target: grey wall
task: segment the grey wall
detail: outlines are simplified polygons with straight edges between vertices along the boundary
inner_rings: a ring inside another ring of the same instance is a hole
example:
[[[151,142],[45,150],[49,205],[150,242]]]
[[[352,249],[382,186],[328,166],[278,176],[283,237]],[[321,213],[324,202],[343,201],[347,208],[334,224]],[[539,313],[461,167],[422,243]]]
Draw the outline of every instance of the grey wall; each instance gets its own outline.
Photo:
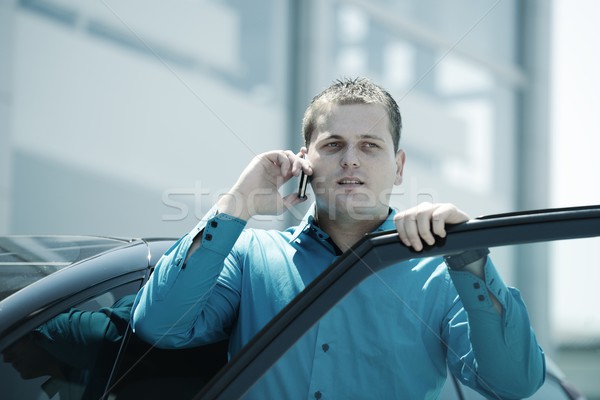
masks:
[[[0,1],[0,113],[0,233],[4,233],[9,231],[11,208],[10,198],[11,196],[11,161],[12,149],[11,126],[13,106],[13,87],[12,83],[13,73],[14,25],[15,2],[7,0],[5,1]]]

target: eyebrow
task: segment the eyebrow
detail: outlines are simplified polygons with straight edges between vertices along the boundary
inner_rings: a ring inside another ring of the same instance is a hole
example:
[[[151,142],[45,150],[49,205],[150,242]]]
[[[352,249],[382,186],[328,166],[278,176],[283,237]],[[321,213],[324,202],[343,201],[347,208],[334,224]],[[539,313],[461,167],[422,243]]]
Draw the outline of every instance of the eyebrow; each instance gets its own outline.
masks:
[[[384,141],[384,139],[378,136],[369,134],[364,134],[359,136],[360,139],[365,140],[363,139]],[[323,137],[322,141],[323,140],[337,139],[338,140],[346,140],[346,138],[340,135],[334,134],[330,134],[330,135]]]
[[[360,135],[360,138],[363,139],[378,140],[383,141],[385,140],[381,137],[375,135],[365,134],[364,135]]]

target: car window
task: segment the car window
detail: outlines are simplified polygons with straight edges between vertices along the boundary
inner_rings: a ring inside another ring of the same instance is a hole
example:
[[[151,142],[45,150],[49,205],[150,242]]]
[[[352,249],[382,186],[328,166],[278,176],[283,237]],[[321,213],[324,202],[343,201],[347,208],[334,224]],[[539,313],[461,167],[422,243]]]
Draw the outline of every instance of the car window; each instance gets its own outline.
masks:
[[[449,325],[457,321],[458,309],[452,307],[456,293],[447,290],[445,283],[448,277],[442,258],[414,259],[394,265],[377,272],[359,284],[328,312],[311,328],[254,384],[244,398],[249,399],[260,398],[261,393],[279,393],[283,399],[296,393],[299,397],[316,399],[339,398],[352,398],[357,386],[371,398],[389,398],[390,389],[399,398],[423,398],[423,393],[416,390],[424,385],[433,389],[427,395],[442,399],[485,399],[483,395],[464,385],[445,378],[450,373],[446,360],[453,357],[456,363],[466,354],[455,353],[445,340]],[[545,244],[493,247],[490,256],[509,287],[517,271],[512,267],[525,251]],[[568,392],[561,381],[562,371],[552,367],[548,372],[545,384],[531,399],[570,399]],[[353,387],[344,387],[337,371],[344,371],[354,383]],[[299,387],[294,382],[299,378],[309,383],[309,387]],[[354,268],[378,269],[366,262]],[[539,260],[543,265],[526,265],[531,269],[547,267],[544,260]],[[540,332],[539,337],[547,337],[547,332]],[[553,352],[548,349],[547,356],[552,357]]]
[[[53,316],[9,345],[2,353],[0,365],[0,380],[2,384],[2,398],[7,400],[28,398],[33,399],[99,399],[104,392],[120,347],[128,326],[130,312],[136,291],[141,287],[139,281],[112,289]]]
[[[60,236],[0,236],[0,300],[29,285],[76,262],[92,257],[108,250],[122,246],[126,242],[122,240],[97,237]]]
[[[228,342],[224,341],[204,346],[177,350],[156,348],[146,343],[132,334],[128,339],[120,360],[119,368],[108,391],[110,398],[120,400],[133,400],[150,398],[159,399],[175,398],[181,400],[192,399],[221,368],[226,365],[228,357],[227,352]]]

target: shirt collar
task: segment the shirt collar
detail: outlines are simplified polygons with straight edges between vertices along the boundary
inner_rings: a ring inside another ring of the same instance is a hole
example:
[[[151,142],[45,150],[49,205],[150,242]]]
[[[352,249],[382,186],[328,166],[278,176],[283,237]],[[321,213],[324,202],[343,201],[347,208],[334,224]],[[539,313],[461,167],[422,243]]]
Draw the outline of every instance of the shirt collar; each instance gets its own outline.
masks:
[[[315,217],[316,205],[314,202],[309,208],[307,212],[300,223],[295,227],[293,229],[292,237],[290,238],[290,242],[295,241],[303,232],[307,232],[314,231],[318,230],[321,235],[326,235],[323,237],[319,236],[319,238],[327,239],[329,236],[323,231],[315,224]]]
[[[319,239],[324,240],[328,239],[329,235],[322,230],[315,224],[316,205],[314,202],[310,207],[300,223],[295,227],[293,229],[292,237],[290,238],[290,242],[294,241],[304,232],[314,232]],[[379,232],[387,230],[395,230],[395,224],[393,218],[397,211],[393,208],[390,208],[389,214],[385,221],[377,228],[372,232]]]

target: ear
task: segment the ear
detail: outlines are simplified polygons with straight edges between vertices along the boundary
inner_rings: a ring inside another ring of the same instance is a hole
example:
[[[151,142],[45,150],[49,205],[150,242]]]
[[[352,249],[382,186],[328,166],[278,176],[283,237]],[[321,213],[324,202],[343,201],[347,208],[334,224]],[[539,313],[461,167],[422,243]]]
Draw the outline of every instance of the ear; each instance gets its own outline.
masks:
[[[403,179],[403,170],[406,158],[405,153],[402,149],[401,149],[397,151],[396,156],[396,161],[397,167],[396,176],[394,184],[395,185],[397,186],[401,184]]]

